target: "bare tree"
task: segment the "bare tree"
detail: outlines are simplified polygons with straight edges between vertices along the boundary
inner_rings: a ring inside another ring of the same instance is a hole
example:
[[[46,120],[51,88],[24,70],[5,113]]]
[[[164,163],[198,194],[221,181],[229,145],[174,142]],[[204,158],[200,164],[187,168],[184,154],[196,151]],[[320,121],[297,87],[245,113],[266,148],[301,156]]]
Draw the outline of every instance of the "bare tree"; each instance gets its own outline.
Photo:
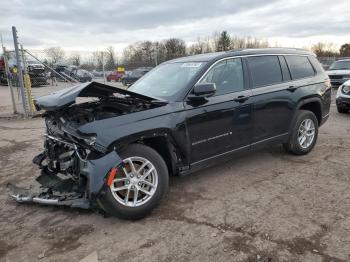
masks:
[[[263,39],[261,39],[254,37],[249,36],[243,37],[233,36],[231,39],[231,44],[230,49],[250,48],[265,48],[270,46],[268,41]]]
[[[239,48],[253,48],[268,47],[269,45],[268,41],[253,37],[240,37],[236,36],[232,37],[225,31],[219,33],[214,33],[212,37],[207,37],[203,39],[198,38],[197,41],[188,47],[182,39],[174,38],[167,39],[159,42],[145,41],[132,44],[128,46],[123,50],[122,61],[123,65],[130,69],[143,66],[153,66],[167,60],[183,56],[206,53],[216,51],[221,51]]]
[[[95,65],[96,65],[96,69],[100,71],[102,71],[104,64],[104,52],[102,51],[94,51],[92,54],[92,60]]]
[[[80,66],[81,62],[81,58],[79,54],[77,53],[73,54],[72,54],[69,59],[69,60],[71,64],[76,66]]]
[[[51,64],[55,64],[63,61],[65,57],[65,53],[63,49],[60,47],[49,47],[51,48],[46,48],[44,51],[47,56],[48,57]]]
[[[312,44],[311,50],[319,57],[335,57],[339,55],[335,48],[335,47],[334,43],[331,43],[319,42],[313,45]]]
[[[340,55],[340,56],[345,57],[350,57],[350,43],[346,43],[341,46],[339,51]]]
[[[166,58],[167,60],[179,57],[187,55],[186,54],[186,45],[184,41],[184,40],[176,38],[171,38],[166,40],[165,40],[164,44],[166,49]]]
[[[188,52],[190,55],[199,54],[205,53],[206,47],[206,42],[202,41],[199,37],[197,40],[198,41],[194,43],[189,47]]]
[[[115,70],[117,65],[116,57],[114,49],[112,46],[111,46],[107,48],[105,53],[106,57],[105,62],[106,60],[105,65],[107,70]]]

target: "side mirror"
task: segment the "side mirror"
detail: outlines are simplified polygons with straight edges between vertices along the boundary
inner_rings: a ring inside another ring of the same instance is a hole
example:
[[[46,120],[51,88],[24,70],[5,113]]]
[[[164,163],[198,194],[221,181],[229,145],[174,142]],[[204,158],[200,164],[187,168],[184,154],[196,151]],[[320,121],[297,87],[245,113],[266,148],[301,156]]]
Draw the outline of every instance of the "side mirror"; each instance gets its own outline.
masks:
[[[199,83],[194,86],[193,90],[190,95],[187,97],[191,100],[200,100],[214,95],[216,91],[216,87],[215,83]]]

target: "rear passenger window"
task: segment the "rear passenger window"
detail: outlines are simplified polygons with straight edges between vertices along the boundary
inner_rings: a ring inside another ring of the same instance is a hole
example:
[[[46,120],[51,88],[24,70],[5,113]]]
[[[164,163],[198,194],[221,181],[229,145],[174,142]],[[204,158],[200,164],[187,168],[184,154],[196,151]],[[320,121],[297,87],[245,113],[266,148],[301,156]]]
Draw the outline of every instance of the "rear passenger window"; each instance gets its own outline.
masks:
[[[290,70],[291,74],[293,80],[314,76],[315,74],[314,70],[310,62],[306,56],[301,56],[287,55],[285,57]]]
[[[248,62],[251,74],[252,80],[252,84],[253,88],[264,86],[281,83],[282,81],[282,76],[280,64],[277,56],[261,56],[259,57],[249,57]]]

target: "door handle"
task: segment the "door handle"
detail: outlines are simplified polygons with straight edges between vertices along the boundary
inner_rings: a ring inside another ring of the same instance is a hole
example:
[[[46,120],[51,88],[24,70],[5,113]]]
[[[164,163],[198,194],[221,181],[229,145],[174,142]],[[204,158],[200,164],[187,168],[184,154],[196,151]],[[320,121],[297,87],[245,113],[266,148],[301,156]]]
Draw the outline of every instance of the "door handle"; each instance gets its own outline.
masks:
[[[285,90],[291,91],[289,92],[293,92],[299,88],[295,86],[290,86]]]
[[[249,99],[249,96],[237,96],[239,97],[232,99],[236,102],[243,103]]]

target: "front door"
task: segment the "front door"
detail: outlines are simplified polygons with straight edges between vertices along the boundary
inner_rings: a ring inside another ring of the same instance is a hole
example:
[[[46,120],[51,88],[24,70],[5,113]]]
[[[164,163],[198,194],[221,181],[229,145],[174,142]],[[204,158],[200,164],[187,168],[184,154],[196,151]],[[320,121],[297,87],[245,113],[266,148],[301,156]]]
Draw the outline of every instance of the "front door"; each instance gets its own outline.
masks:
[[[230,58],[219,62],[212,67],[200,82],[215,83],[217,91],[215,95],[199,102],[186,102],[186,121],[191,147],[191,163],[195,163],[199,161],[214,157],[242,147],[249,147],[252,128],[252,105],[250,97],[252,91],[245,89],[242,61],[240,58]]]

